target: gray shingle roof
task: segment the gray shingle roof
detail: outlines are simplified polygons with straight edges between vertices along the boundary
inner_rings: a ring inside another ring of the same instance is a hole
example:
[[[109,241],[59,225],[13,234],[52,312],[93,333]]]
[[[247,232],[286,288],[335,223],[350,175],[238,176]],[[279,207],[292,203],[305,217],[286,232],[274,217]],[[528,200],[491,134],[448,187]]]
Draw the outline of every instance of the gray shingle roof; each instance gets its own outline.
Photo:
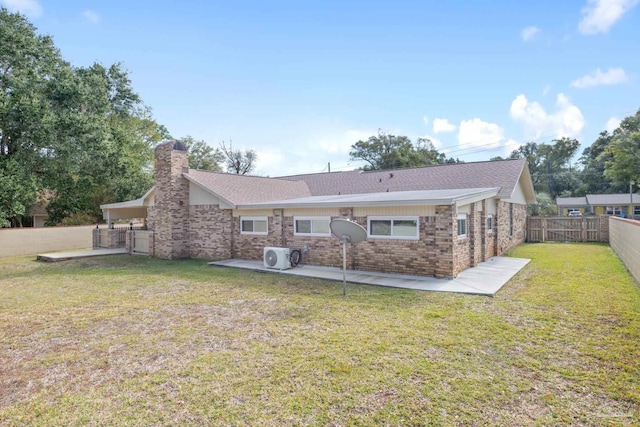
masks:
[[[438,165],[425,167],[378,171],[353,171],[287,176],[279,178],[294,181],[302,180],[307,183],[312,195],[361,194],[361,193],[426,190],[435,190],[500,187],[499,197],[510,197],[526,164],[526,159],[511,159],[508,160]]]
[[[305,181],[296,181],[281,179],[222,173],[190,169],[185,175],[190,180],[235,205],[264,202],[274,200],[284,200],[309,196],[312,195]]]
[[[572,197],[562,198],[558,197],[556,200],[556,204],[559,206],[584,206],[588,205],[586,197]]]
[[[623,194],[588,194],[586,197],[590,205],[610,205],[608,206],[617,205],[626,205],[630,204],[631,199],[629,193]],[[640,194],[633,194],[633,204],[640,204]]]

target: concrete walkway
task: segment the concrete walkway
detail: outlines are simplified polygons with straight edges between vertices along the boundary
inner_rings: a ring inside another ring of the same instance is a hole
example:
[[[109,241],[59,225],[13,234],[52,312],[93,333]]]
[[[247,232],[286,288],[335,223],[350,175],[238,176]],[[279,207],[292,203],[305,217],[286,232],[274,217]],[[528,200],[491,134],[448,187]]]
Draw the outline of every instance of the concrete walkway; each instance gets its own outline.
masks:
[[[65,261],[67,260],[107,255],[128,254],[126,248],[117,248],[115,249],[98,249],[92,250],[92,249],[73,251],[59,252],[55,252],[37,255],[37,261],[54,262]]]
[[[493,296],[516,274],[530,261],[529,259],[502,257],[492,257],[488,261],[481,263],[476,267],[468,269],[462,272],[454,279],[439,279],[427,277],[347,270],[346,282],[408,289],[444,292],[451,292],[489,296]],[[343,278],[342,269],[331,267],[306,266],[283,270],[277,270],[265,268],[262,261],[251,261],[235,259],[231,259],[208,263],[213,266],[238,268],[250,270],[324,279],[342,282]]]

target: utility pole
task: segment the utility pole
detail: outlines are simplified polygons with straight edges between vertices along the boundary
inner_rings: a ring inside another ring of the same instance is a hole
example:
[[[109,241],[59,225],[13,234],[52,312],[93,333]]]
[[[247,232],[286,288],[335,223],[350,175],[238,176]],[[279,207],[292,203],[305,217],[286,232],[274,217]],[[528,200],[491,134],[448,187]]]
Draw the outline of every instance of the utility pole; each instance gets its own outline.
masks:
[[[635,182],[631,180],[629,184],[630,203],[630,211],[628,216],[629,218],[633,218],[634,211],[633,198],[632,187],[634,183]]]

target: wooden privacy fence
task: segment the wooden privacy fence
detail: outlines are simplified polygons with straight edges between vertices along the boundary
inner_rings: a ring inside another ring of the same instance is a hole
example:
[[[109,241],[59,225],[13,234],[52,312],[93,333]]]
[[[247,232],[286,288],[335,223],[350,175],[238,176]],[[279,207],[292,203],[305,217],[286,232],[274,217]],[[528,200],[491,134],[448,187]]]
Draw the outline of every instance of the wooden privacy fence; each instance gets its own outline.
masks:
[[[608,242],[608,217],[595,216],[593,217],[528,217],[527,222],[527,242],[550,242],[554,241],[563,242]],[[602,223],[606,221],[606,226]]]

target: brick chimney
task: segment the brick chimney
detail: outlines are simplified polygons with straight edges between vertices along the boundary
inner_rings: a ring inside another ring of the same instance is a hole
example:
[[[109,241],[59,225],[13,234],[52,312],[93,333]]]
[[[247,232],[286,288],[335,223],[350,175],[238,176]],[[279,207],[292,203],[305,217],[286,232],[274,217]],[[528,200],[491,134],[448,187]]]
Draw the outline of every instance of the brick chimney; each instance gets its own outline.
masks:
[[[184,171],[188,171],[188,155],[185,145],[180,141],[173,140],[160,143],[155,150],[155,167],[154,171],[155,189],[154,215],[154,255],[159,258],[166,259],[189,258],[189,241],[188,237],[189,219],[189,183],[182,175]]]

